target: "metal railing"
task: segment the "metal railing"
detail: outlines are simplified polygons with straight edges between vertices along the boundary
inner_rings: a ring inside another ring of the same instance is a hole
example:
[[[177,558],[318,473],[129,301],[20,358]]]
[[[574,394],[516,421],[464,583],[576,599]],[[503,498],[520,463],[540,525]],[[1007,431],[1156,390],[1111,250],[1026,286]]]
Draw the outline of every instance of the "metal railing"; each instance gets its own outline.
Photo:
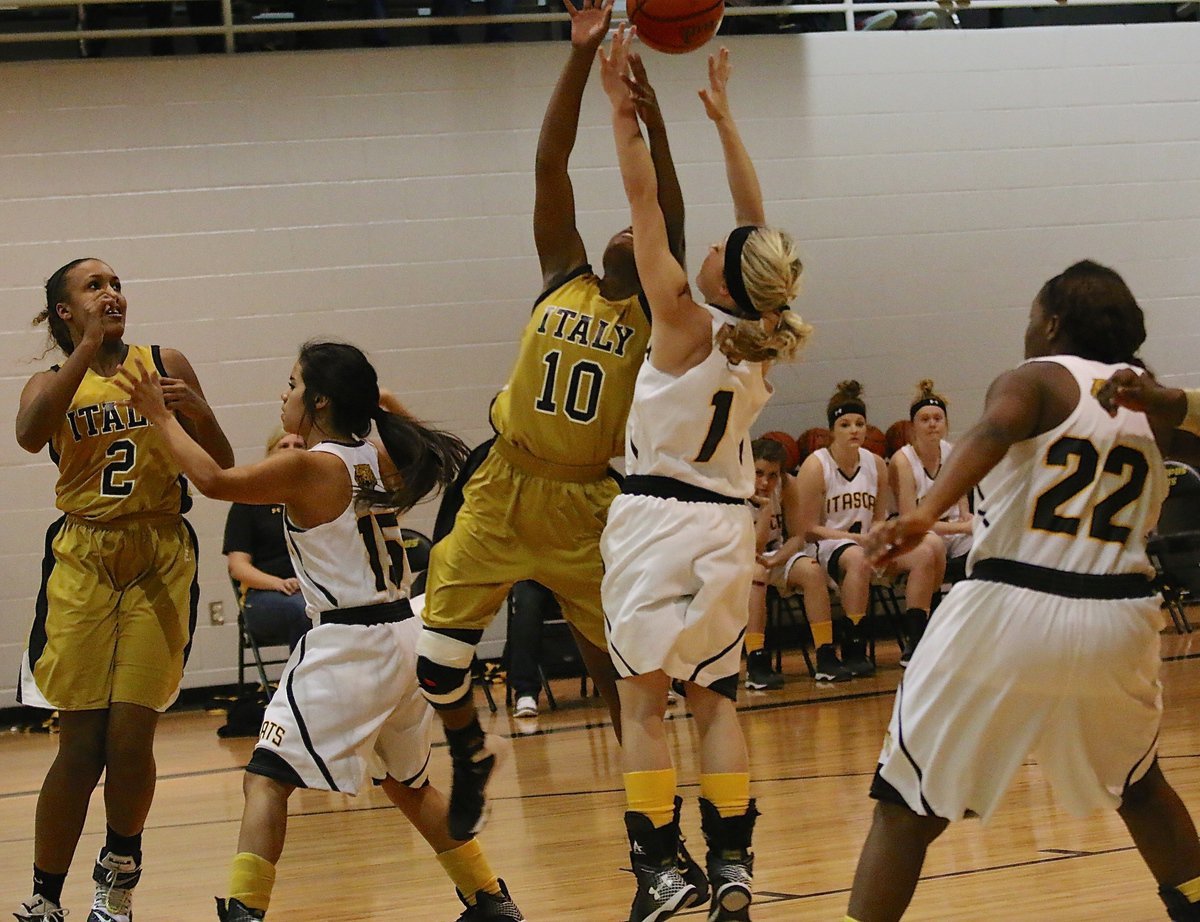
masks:
[[[432,7],[416,8],[417,15],[399,17],[302,20],[287,12],[269,13],[270,6],[288,7],[288,0],[251,0],[250,5],[238,0],[238,6],[263,7],[256,20],[239,21],[235,14],[235,0],[220,0],[221,24],[128,28],[86,28],[86,9],[101,6],[130,6],[132,0],[88,0],[87,4],[65,3],[61,0],[0,0],[0,15],[47,9],[62,9],[75,16],[77,27],[67,30],[10,30],[11,23],[0,19],[0,44],[80,42],[81,52],[90,40],[220,36],[226,53],[238,52],[238,37],[266,34],[423,29],[482,25],[543,23],[549,25],[569,22],[566,13],[543,11],[516,12],[497,15],[433,15]],[[782,23],[788,18],[816,15],[839,16],[846,30],[855,31],[856,16],[892,10],[901,13],[939,12],[946,27],[961,27],[960,14],[967,11],[1065,7],[1063,0],[958,0],[903,0],[899,2],[853,2],[842,0],[838,2],[742,6],[726,6],[726,19],[745,17],[770,17]],[[1176,0],[1070,0],[1070,7],[1151,6],[1170,8],[1181,16],[1195,17],[1195,4]],[[176,4],[176,0],[134,0],[133,5],[143,7],[152,3]]]

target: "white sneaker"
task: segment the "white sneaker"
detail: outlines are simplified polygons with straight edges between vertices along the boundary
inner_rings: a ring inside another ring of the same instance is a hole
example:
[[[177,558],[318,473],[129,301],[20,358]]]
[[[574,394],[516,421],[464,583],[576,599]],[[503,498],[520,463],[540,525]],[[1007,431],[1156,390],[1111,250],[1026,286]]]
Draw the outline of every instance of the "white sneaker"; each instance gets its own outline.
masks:
[[[856,27],[858,31],[878,31],[892,28],[898,20],[898,13],[894,10],[884,10],[872,15],[861,18]]]
[[[513,716],[517,718],[536,718],[539,712],[538,703],[535,697],[526,695],[518,697],[514,708]]]
[[[132,891],[140,879],[141,869],[132,857],[115,855],[102,850],[94,869],[95,895],[92,909],[88,917],[88,922],[132,922]]]
[[[68,911],[39,895],[35,895],[23,903],[14,915],[17,922],[65,922]]]

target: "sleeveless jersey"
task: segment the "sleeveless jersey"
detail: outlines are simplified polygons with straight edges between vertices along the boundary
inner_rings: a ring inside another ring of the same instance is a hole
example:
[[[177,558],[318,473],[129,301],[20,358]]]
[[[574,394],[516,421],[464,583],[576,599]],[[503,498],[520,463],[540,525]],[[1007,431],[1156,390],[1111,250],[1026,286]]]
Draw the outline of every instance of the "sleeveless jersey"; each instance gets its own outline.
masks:
[[[930,476],[912,445],[908,444],[900,449],[911,468],[914,476],[916,491],[916,497],[918,505],[932,487],[936,476]],[[940,440],[941,465],[944,466],[948,460],[953,449],[953,445],[945,440]],[[959,505],[956,503],[941,517],[941,521],[954,522],[960,519]]]
[[[113,379],[87,369],[57,432],[50,439],[49,452],[60,473],[56,487],[56,505],[61,511],[93,522],[115,522],[127,517],[150,514],[178,514],[190,507],[186,482],[159,432],[130,406],[122,404],[129,398]],[[133,372],[137,359],[146,367],[154,367],[160,375],[166,375],[158,346],[130,345],[122,366]]]
[[[565,465],[598,465],[624,453],[625,427],[636,376],[648,346],[650,322],[641,296],[610,302],[599,294],[599,279],[584,265],[564,283],[540,297],[523,333],[516,363],[508,383],[492,404],[491,425],[503,438],[542,460]]]
[[[748,443],[750,429],[771,394],[761,362],[732,363],[719,351],[715,336],[731,319],[718,309],[704,306],[712,318],[713,347],[709,355],[698,365],[677,376],[657,370],[649,360],[643,364],[637,378],[627,432],[626,474],[665,476],[730,497],[749,498],[754,493],[754,470]]]
[[[874,454],[860,446],[857,472],[849,480],[839,469],[828,448],[822,448],[814,453],[820,460],[823,470],[825,489],[824,517],[821,524],[829,528],[859,534],[868,532],[873,522],[875,504],[879,494],[878,471]]]
[[[1063,423],[1048,432],[1012,445],[1002,460],[979,484],[973,543],[968,569],[985,558],[1001,558],[1074,573],[1154,575],[1145,550],[1145,533],[1154,524],[1167,489],[1164,465],[1146,416],[1122,408],[1111,418],[1092,395],[1121,365],[1110,365],[1073,356],[1055,356],[1031,361],[1053,361],[1070,371],[1080,387],[1079,403]]]
[[[332,521],[305,530],[295,525],[285,513],[285,534],[292,563],[304,596],[308,615],[316,620],[319,613],[335,609],[383,604],[407,597],[411,576],[403,547],[400,524],[394,510],[364,505],[352,499],[343,512]],[[381,483],[377,449],[367,441],[353,444],[325,441],[309,449],[336,455],[345,464],[350,482],[357,487]]]

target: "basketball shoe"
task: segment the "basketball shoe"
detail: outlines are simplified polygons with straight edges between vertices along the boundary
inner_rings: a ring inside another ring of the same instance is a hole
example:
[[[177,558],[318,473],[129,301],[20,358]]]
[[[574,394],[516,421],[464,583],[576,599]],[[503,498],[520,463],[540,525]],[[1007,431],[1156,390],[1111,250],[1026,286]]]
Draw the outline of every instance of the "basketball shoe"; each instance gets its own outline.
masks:
[[[702,828],[708,848],[706,862],[712,894],[712,902],[708,922],[750,922],[749,908],[752,898],[753,854],[751,848],[752,834],[758,813],[755,800],[751,799],[746,812],[740,816],[722,817],[716,807],[708,800],[700,798]]]
[[[86,922],[132,922],[132,891],[140,879],[141,867],[132,857],[117,855],[102,849],[95,865],[93,876],[95,887],[94,902]]]
[[[63,908],[39,895],[35,895],[23,903],[13,915],[18,922],[64,922],[69,910]]]
[[[482,831],[487,819],[486,788],[495,771],[506,759],[512,746],[506,738],[480,732],[472,738],[446,734],[450,747],[453,773],[449,805],[448,825],[451,836],[463,842]]]
[[[856,625],[847,617],[840,617],[834,620],[834,632],[841,648],[841,658],[845,669],[849,671],[853,677],[868,677],[875,674],[875,665],[867,658],[867,646],[862,625]]]
[[[834,644],[824,644],[817,648],[815,669],[813,679],[818,682],[831,682],[836,683],[850,681],[853,677],[852,673],[845,667],[839,659]]]
[[[523,915],[509,894],[504,881],[500,879],[499,883],[501,894],[495,895],[482,890],[475,893],[475,905],[469,905],[462,893],[458,892],[459,898],[467,908],[459,918],[456,922],[517,922],[524,922]]]
[[[624,815],[630,846],[631,866],[637,880],[637,890],[631,909],[629,922],[660,922],[673,916],[676,912],[693,904],[697,895],[696,888],[684,878],[679,869],[679,828],[674,821],[657,829],[645,814],[629,811]]]
[[[770,656],[766,650],[758,650],[747,655],[747,675],[745,681],[745,688],[752,690],[775,690],[781,688],[784,683],[783,676],[773,670],[770,661]]]
[[[216,898],[218,922],[257,922],[265,918],[265,912],[248,908],[238,900],[234,899],[225,900]]]
[[[686,847],[686,839],[681,830],[678,835],[678,845],[677,866],[684,879],[695,888],[697,894],[687,903],[689,907],[702,905],[708,901],[710,893],[708,880],[705,872],[692,857]],[[674,817],[673,821],[676,829],[680,828],[682,797],[676,796],[674,800]]]

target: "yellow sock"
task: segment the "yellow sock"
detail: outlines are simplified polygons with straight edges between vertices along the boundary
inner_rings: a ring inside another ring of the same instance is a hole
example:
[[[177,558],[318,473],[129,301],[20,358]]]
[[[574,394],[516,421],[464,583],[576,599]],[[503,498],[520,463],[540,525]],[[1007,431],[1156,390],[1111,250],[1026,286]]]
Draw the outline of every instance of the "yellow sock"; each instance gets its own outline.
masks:
[[[857,614],[853,614],[847,613],[846,617],[847,616],[852,623],[856,626],[866,617],[865,613]]]
[[[815,646],[818,647],[825,645],[832,644],[833,640],[833,628],[832,621],[810,622],[810,627],[812,632]]]
[[[720,773],[718,774],[700,774],[701,796],[711,802],[722,817],[744,816],[748,808],[750,797],[749,773]]]
[[[259,856],[248,852],[237,853],[232,862],[229,891],[229,898],[238,900],[249,909],[264,912],[268,910],[276,874],[275,866]]]
[[[492,870],[486,857],[477,839],[471,839],[460,846],[435,855],[448,876],[470,905],[475,905],[475,894],[481,890],[498,896],[500,892],[498,878]]]
[[[674,816],[674,801],[677,785],[675,768],[659,770],[625,773],[623,777],[626,794],[628,810],[646,815],[657,829],[670,823]]]
[[[857,922],[859,921],[855,919],[848,915],[844,917],[844,922]]]
[[[745,649],[748,655],[763,649],[765,642],[765,633],[755,633],[747,632],[744,639]]]
[[[1176,888],[1189,902],[1194,904],[1200,902],[1200,877],[1192,879],[1177,886]]]

